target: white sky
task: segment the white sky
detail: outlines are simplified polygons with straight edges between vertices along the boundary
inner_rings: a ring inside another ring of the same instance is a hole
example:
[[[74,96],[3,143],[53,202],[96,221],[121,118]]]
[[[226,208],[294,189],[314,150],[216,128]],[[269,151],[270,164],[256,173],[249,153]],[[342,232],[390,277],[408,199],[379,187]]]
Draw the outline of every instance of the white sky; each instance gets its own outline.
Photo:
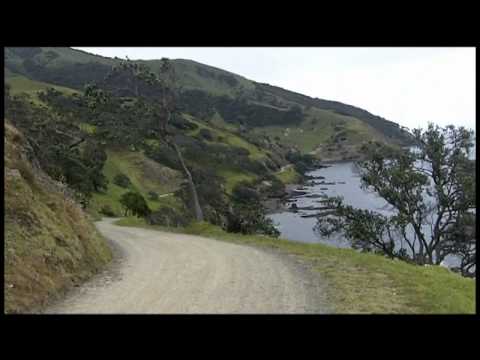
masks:
[[[338,101],[359,107],[410,128],[423,127],[430,121],[442,125],[452,124],[475,129],[475,48],[471,47],[444,48],[400,47],[394,48],[338,47],[334,48],[322,47],[150,47],[107,47],[101,48],[83,47],[78,49],[105,56],[135,59],[159,59],[163,57],[189,59],[226,70],[256,81],[278,86],[313,97]]]

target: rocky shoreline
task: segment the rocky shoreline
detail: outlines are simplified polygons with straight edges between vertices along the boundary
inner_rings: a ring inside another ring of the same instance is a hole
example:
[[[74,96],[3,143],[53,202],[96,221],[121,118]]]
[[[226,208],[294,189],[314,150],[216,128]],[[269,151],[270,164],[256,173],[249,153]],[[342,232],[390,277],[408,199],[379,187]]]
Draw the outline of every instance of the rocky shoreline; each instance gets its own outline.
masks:
[[[285,193],[280,197],[270,198],[262,202],[268,216],[269,215],[289,211],[296,212],[300,210],[305,210],[309,211],[316,210],[325,210],[327,209],[320,205],[325,202],[328,197],[324,194],[311,193],[310,187],[320,185],[324,186],[318,190],[328,190],[327,186],[333,186],[337,184],[345,184],[344,180],[335,182],[329,181],[323,176],[304,175],[304,180],[302,183],[290,184],[285,185]],[[296,199],[300,197],[307,198],[318,198],[317,203],[319,203],[319,207],[314,207],[310,206],[306,208],[298,207],[296,204]],[[341,160],[339,161],[325,162],[309,171],[312,171],[333,166],[339,163],[352,162],[352,160]]]
[[[306,186],[323,185],[335,185],[335,182],[326,182],[324,176],[317,176],[305,175],[304,177],[305,181],[303,183],[289,184],[285,185],[285,192],[283,196],[269,199],[263,201],[263,206],[265,207],[267,215],[288,211],[292,211],[291,206],[296,200],[295,199],[299,197],[319,198],[323,198],[326,196],[318,194],[310,194]],[[321,165],[310,171],[332,166],[333,165]],[[319,182],[314,180],[322,180]]]

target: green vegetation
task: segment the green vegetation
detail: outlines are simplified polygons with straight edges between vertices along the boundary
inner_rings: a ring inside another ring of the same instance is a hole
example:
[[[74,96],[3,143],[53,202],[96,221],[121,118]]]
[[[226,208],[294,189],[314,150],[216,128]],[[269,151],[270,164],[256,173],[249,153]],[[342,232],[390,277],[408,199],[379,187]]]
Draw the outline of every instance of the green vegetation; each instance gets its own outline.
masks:
[[[185,228],[181,227],[175,227],[169,226],[155,225],[149,224],[145,218],[141,218],[133,216],[127,216],[129,217],[124,217],[116,221],[115,224],[121,226],[137,227],[146,229],[162,231],[176,233],[183,233]]]
[[[238,91],[250,91],[254,89],[252,82],[238,75],[216,68],[190,60],[178,59],[172,61],[175,67],[176,74],[179,74],[179,81],[185,89],[198,89],[207,90],[210,94],[221,95],[235,96]],[[146,65],[154,72],[160,73],[161,64],[161,60],[140,61]]]
[[[461,276],[439,266],[428,266],[424,267],[388,259],[380,255],[359,253],[351,249],[340,249],[321,244],[308,244],[273,238],[266,236],[244,235],[224,232],[220,228],[207,223],[194,223],[184,229],[186,233],[208,237],[223,241],[266,248],[272,248],[287,253],[296,255],[309,262],[327,283],[326,290],[329,303],[335,305],[335,312],[354,314],[359,313],[396,314],[475,314],[475,281]],[[122,219],[116,224],[126,226],[137,226],[170,232],[170,228],[156,228],[130,220]]]
[[[144,218],[129,217],[120,221],[125,224],[163,229],[165,225],[181,228],[195,217],[190,211],[195,186],[204,217],[209,222],[188,226],[185,231],[251,245],[272,247],[298,255],[310,261],[328,282],[331,302],[337,305],[337,312],[440,312],[474,312],[474,283],[437,266],[419,267],[375,255],[317,245],[295,243],[263,236],[244,236],[227,233],[211,224],[221,225],[231,231],[273,233],[264,221],[258,197],[250,197],[254,192],[263,196],[283,193],[286,183],[297,182],[307,169],[317,160],[343,159],[358,155],[362,142],[377,141],[393,144],[410,144],[412,139],[398,125],[353,106],[309,97],[266,84],[259,84],[234,74],[188,60],[173,60],[172,64],[178,77],[178,86],[168,86],[158,81],[157,75],[168,81],[164,66],[167,62],[158,60],[129,62],[105,58],[66,48],[5,48],[6,83],[10,85],[10,93],[6,91],[6,115],[31,142],[30,152],[36,155],[42,169],[55,180],[73,190],[92,218],[99,219],[100,214],[118,216],[124,212],[121,201],[130,190],[143,200],[141,208],[152,212]],[[40,302],[67,286],[65,278],[79,279],[92,273],[108,260],[108,252],[81,210],[64,200],[63,196],[43,182],[30,164],[17,159],[6,166],[6,248],[6,277],[15,286],[7,288],[6,298],[16,311]],[[38,291],[32,296],[32,275],[40,278]],[[119,173],[129,178],[129,183],[114,180]],[[249,190],[237,193],[240,184]],[[24,93],[24,98],[12,96]]]
[[[86,123],[79,123],[79,128],[86,133],[90,135],[92,135],[96,133],[97,129],[98,128],[94,125],[93,125]]]
[[[254,160],[261,159],[265,158],[268,155],[266,151],[250,143],[239,136],[231,132],[215,127],[210,126],[197,120],[192,116],[185,115],[188,120],[199,127],[189,133],[190,136],[194,136],[198,134],[202,129],[209,130],[215,136],[215,140],[209,142],[218,142],[227,144],[231,146],[242,148],[248,151],[249,157]]]
[[[95,193],[91,202],[91,207],[95,209],[100,209],[107,204],[117,216],[123,213],[122,207],[120,203],[120,198],[127,190],[115,184],[113,180],[119,173],[128,175],[131,185],[130,189],[139,193],[145,198],[150,209],[155,210],[163,206],[170,206],[177,209],[181,206],[179,199],[171,193],[178,189],[181,180],[181,176],[178,172],[163,166],[148,158],[141,152],[117,151],[107,150],[107,159],[103,171],[109,182],[108,189],[102,193]],[[158,200],[152,200],[147,194],[152,191],[159,194]]]
[[[287,166],[283,168],[278,172],[275,175],[282,183],[287,184],[293,184],[298,183],[301,179],[301,175],[296,171],[294,166],[292,165],[287,165]]]
[[[70,123],[66,118],[57,116],[48,108],[30,103],[24,96],[13,96],[10,92],[10,88],[5,86],[5,116],[27,137],[33,140],[31,144],[42,169],[55,180],[65,182],[75,193],[75,198],[86,208],[93,192],[99,192],[105,190],[107,183],[102,173],[102,168],[106,158],[103,148],[97,143],[85,137],[84,133],[76,126]],[[61,94],[53,89],[49,89],[46,94],[51,96]]]
[[[111,258],[111,252],[105,241],[98,233],[81,208],[63,194],[62,189],[38,169],[24,159],[35,155],[30,152],[23,135],[9,123],[5,123],[5,215],[4,219],[5,233],[5,312],[10,313],[20,313],[33,311],[59,296],[70,287],[83,281],[101,269]]]
[[[7,83],[11,86],[11,92],[13,96],[18,94],[25,93],[29,95],[34,95],[32,98],[38,101],[38,92],[47,90],[49,88],[53,88],[56,90],[66,94],[71,94],[78,93],[78,91],[67,87],[55,85],[39,81],[32,80],[24,76],[17,74],[12,74],[11,76],[6,78],[5,81]]]
[[[225,179],[225,188],[227,192],[227,193],[231,193],[233,189],[234,186],[244,181],[250,182],[256,179],[256,176],[252,174],[245,173],[238,171],[227,169],[220,169],[218,172],[219,175]]]
[[[124,174],[120,174],[122,173],[115,175],[114,180],[113,178],[113,183],[123,188],[127,188],[131,186],[131,183],[128,177]]]
[[[129,213],[138,217],[145,217],[149,215],[151,211],[142,195],[138,193],[129,191],[123,194],[120,199],[120,203],[125,209],[124,216],[128,215]]]
[[[440,265],[448,256],[455,255],[460,261],[459,267],[453,269],[465,276],[475,277],[476,254],[475,215],[476,204],[475,175],[475,161],[468,160],[468,155],[474,145],[474,133],[462,127],[458,128],[452,125],[441,128],[430,123],[425,130],[415,129],[414,134],[419,144],[416,152],[388,148],[379,143],[370,143],[364,146],[363,151],[366,155],[366,161],[360,163],[362,185],[366,188],[374,191],[380,196],[395,210],[394,214],[386,215],[377,211],[358,209],[346,204],[339,198],[331,198],[329,206],[332,210],[329,215],[319,214],[317,228],[324,235],[328,236],[335,232],[343,232],[354,248],[382,253],[390,257],[418,264]]]

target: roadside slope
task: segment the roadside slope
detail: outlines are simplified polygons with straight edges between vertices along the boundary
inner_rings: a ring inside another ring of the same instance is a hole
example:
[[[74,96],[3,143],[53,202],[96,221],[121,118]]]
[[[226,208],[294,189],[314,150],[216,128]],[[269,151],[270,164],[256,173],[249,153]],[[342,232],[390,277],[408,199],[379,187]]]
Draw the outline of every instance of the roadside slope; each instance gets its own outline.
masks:
[[[26,137],[9,123],[5,121],[5,144],[4,194],[5,214],[4,218],[5,236],[4,250],[5,270],[4,284],[6,313],[25,313],[43,306],[46,302],[61,295],[66,289],[83,281],[101,269],[111,258],[111,252],[104,240],[99,235],[80,207],[63,192],[69,190],[55,182],[41,170]]]
[[[262,313],[315,313],[328,312],[322,297],[322,283],[310,271],[288,257],[242,245],[232,244],[197,236],[162,232],[138,228],[121,227],[112,224],[113,218],[96,223],[102,234],[114,242],[121,258],[115,269],[108,274],[103,274],[68,296],[66,300],[47,309],[47,313]]]

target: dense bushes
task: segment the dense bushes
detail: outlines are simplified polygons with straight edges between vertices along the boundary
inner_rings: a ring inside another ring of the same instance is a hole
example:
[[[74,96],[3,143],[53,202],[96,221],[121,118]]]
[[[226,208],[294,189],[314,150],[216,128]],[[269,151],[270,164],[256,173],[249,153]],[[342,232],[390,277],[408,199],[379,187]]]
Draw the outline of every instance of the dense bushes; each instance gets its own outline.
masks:
[[[144,217],[148,216],[151,212],[145,200],[141,194],[134,192],[127,192],[121,196],[120,201],[125,210],[124,214],[126,217],[129,213],[138,217]]]
[[[82,204],[86,206],[93,192],[105,191],[107,185],[107,180],[103,174],[102,169],[106,159],[106,154],[102,146],[86,137],[82,131],[61,114],[52,112],[48,109],[39,107],[29,102],[27,98],[16,96],[12,96],[7,92],[5,96],[5,116],[20,130],[24,133],[29,140],[29,144],[44,171],[57,181],[64,181],[73,189],[82,194]]]
[[[213,135],[211,131],[205,128],[203,128],[199,130],[199,136],[204,139],[209,141],[213,141]]]
[[[310,154],[302,154],[298,152],[290,152],[286,155],[286,159],[290,162],[294,164],[296,171],[300,174],[304,175],[305,173],[314,169],[319,165],[319,160]]]
[[[179,98],[178,105],[180,111],[185,111],[193,115],[202,119],[208,118],[214,115],[214,108],[213,97],[206,92],[199,90],[185,90],[180,93]]]
[[[232,205],[231,210],[228,214],[228,222],[227,231],[232,232],[239,232],[245,234],[249,234],[258,233],[278,237],[280,232],[273,226],[273,222],[265,216],[265,211],[260,201],[261,197],[257,190],[252,186],[245,182],[241,182],[235,186],[232,193]]]
[[[284,110],[272,107],[251,103],[243,99],[232,99],[225,96],[215,98],[214,106],[223,118],[229,122],[233,122],[254,127],[274,125],[287,125],[292,126],[300,123],[303,119],[303,113],[301,109],[298,105],[295,105],[289,109]]]
[[[290,108],[281,109],[248,102],[243,98],[231,98],[227,96],[213,96],[201,90],[187,90],[180,93],[179,103],[181,110],[203,119],[211,117],[216,111],[228,122],[251,126],[286,125],[292,126],[301,122],[304,117],[301,107],[296,105]]]
[[[149,214],[146,218],[147,222],[152,225],[158,225],[172,227],[177,227],[186,226],[188,223],[184,215],[179,213],[173,209],[169,207],[161,207],[161,208]]]
[[[110,205],[107,204],[102,206],[99,212],[104,215],[109,217],[113,217],[117,216],[113,210]]]
[[[23,65],[29,76],[37,80],[65,86],[77,89],[81,89],[84,85],[88,83],[101,81],[109,72],[111,68],[110,66],[94,62],[86,63],[66,63],[59,67],[51,68],[42,65],[30,58],[23,60]]]
[[[120,173],[121,174],[118,174],[114,177],[113,182],[114,183],[119,186],[125,188],[127,188],[131,186],[131,182],[129,178],[125,175]]]
[[[160,200],[159,199],[159,196],[157,192],[151,191],[150,192],[149,190],[148,195],[149,200],[156,201]]]

